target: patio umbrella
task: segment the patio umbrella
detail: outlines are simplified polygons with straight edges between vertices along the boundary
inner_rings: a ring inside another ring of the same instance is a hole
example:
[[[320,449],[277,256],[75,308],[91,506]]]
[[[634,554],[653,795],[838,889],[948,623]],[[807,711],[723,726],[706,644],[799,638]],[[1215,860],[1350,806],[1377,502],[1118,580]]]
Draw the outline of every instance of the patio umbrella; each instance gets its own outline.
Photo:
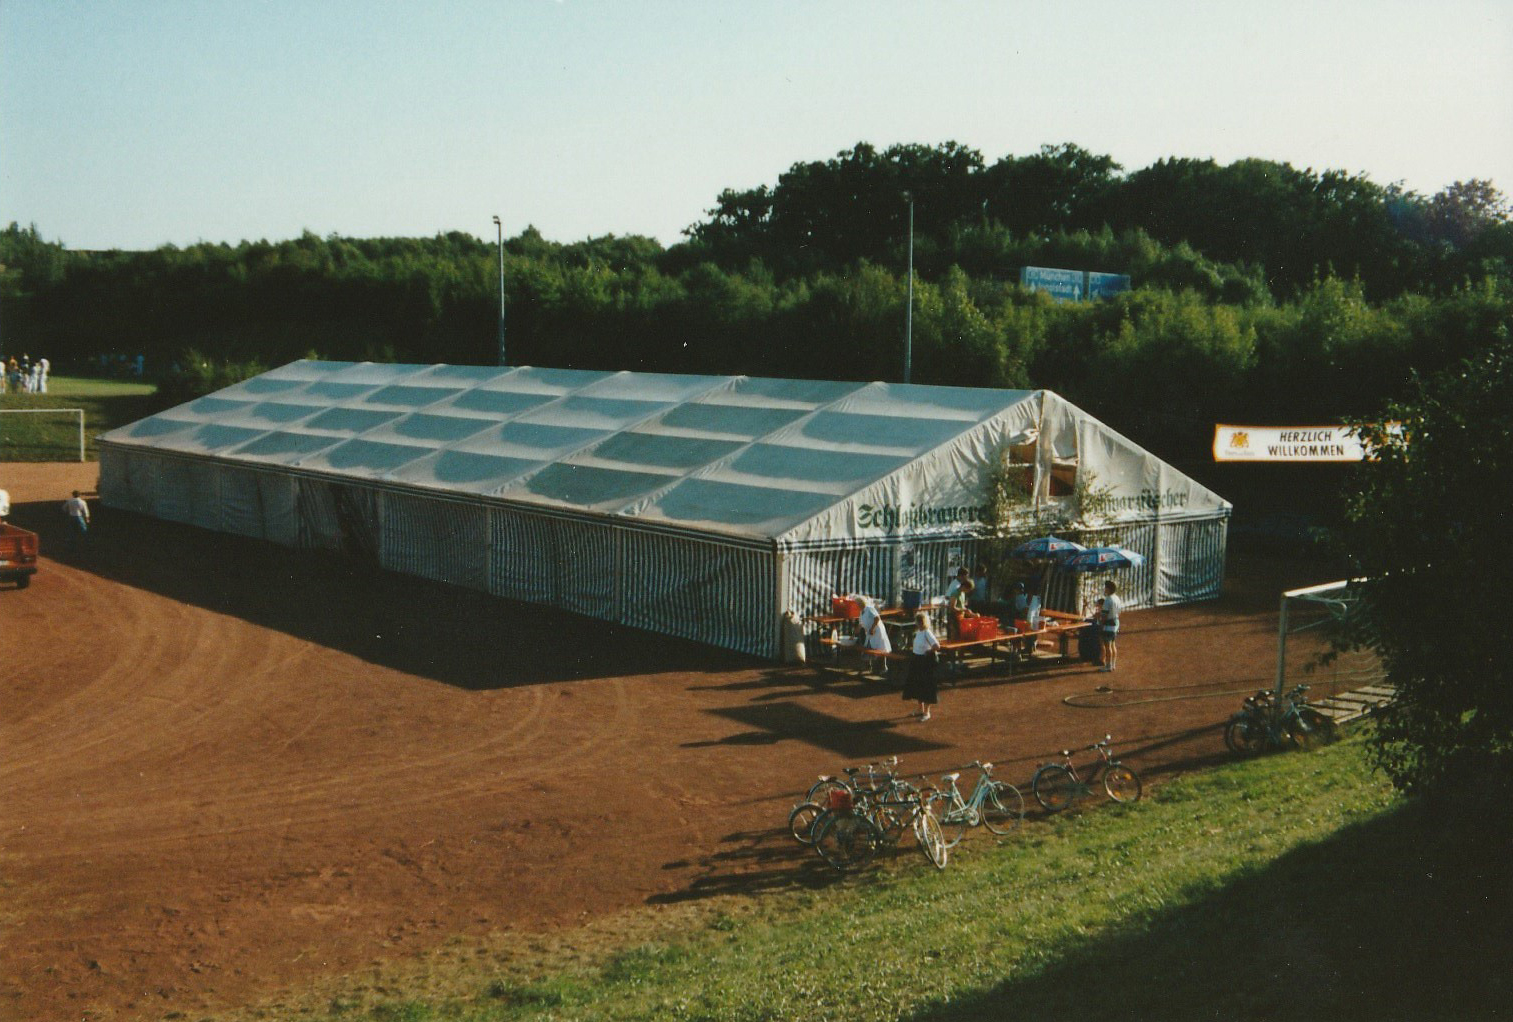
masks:
[[[1118,546],[1100,546],[1087,548],[1063,561],[1060,566],[1065,570],[1075,572],[1100,571],[1126,567],[1136,567],[1144,563],[1145,557],[1135,552]]]
[[[1080,544],[1053,536],[1046,536],[1023,542],[1010,551],[1010,556],[1017,559],[1032,560],[1060,560],[1065,557],[1082,551],[1086,549]]]

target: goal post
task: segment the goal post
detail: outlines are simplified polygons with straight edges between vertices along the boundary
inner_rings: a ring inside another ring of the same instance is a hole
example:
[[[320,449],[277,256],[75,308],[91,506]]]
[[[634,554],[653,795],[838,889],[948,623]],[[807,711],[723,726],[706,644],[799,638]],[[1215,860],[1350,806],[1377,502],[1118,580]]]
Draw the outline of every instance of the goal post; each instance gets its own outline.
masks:
[[[17,453],[43,453],[68,449],[72,454],[72,431],[47,427],[38,420],[23,417],[48,416],[71,416],[77,421],[77,460],[84,463],[86,456],[85,411],[77,408],[0,408],[0,416],[23,416],[17,420],[0,419],[0,461],[13,460],[63,460],[59,459],[16,458]]]
[[[1280,604],[1276,677],[1276,691],[1283,694],[1292,686],[1303,682],[1321,690],[1320,697],[1382,684],[1386,676],[1381,659],[1374,651],[1351,644],[1345,640],[1355,615],[1359,610],[1363,587],[1367,580],[1357,578],[1290,590],[1282,594]]]

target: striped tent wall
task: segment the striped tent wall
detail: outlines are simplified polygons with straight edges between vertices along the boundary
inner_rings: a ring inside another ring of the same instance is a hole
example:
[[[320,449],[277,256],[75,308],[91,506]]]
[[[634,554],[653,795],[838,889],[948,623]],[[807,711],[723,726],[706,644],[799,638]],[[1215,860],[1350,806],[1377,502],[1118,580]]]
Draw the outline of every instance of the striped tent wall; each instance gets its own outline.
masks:
[[[769,658],[777,656],[776,568],[773,551],[745,545],[626,529],[619,531],[620,550],[618,574],[622,583],[622,622],[632,626]]]
[[[785,557],[782,595],[783,609],[792,609],[801,616],[828,611],[831,595],[860,594],[871,596],[881,604],[897,603],[904,589],[920,589],[925,599],[943,594],[957,566],[973,567],[980,553],[980,541],[970,537],[855,547],[810,548],[792,551]]]
[[[1205,519],[1189,519],[1176,522],[1138,523],[1083,531],[1070,536],[1083,545],[1118,545],[1144,556],[1146,562],[1138,567],[1121,569],[1116,573],[1078,573],[1053,571],[1044,601],[1047,607],[1085,615],[1091,612],[1108,578],[1116,578],[1126,609],[1150,608],[1219,597],[1223,582],[1228,515]]]
[[[553,606],[602,619],[618,619],[614,575],[614,540],[610,526],[510,509],[492,509],[489,516],[490,544],[489,591],[504,597]]]
[[[385,569],[477,590],[489,589],[490,534],[488,511],[480,506],[394,493],[381,494],[379,563]]]

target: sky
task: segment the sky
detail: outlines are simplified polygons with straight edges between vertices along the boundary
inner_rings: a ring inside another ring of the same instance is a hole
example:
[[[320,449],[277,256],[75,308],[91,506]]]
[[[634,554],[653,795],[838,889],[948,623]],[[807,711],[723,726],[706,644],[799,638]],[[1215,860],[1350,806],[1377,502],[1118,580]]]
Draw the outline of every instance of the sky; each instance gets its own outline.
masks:
[[[0,224],[17,222],[77,250],[318,236],[428,236],[456,230],[493,240],[497,213],[508,237],[530,225],[563,243],[606,234],[645,234],[672,245],[713,206],[721,189],[773,184],[794,163],[828,159],[857,144],[961,142],[993,161],[1069,141],[1136,171],[1162,158],[1269,159],[1319,171],[1341,170],[1429,195],[1456,181],[1484,177],[1513,194],[1513,0],[1206,0],[863,2],[491,0],[0,0]]]

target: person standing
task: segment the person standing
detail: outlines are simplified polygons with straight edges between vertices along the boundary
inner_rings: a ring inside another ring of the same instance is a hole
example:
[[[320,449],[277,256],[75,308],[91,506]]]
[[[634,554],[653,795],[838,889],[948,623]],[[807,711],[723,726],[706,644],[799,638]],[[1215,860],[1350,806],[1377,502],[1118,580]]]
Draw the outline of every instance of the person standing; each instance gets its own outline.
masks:
[[[902,697],[906,701],[912,700],[918,703],[920,721],[931,720],[931,708],[937,701],[937,688],[935,680],[935,664],[942,644],[932,630],[928,613],[920,610],[915,617],[916,627],[913,640],[910,663]]]
[[[948,634],[954,639],[960,637],[960,624],[963,619],[978,616],[969,607],[969,602],[975,588],[974,584],[970,578],[962,579],[958,589],[947,601],[947,612],[949,616]]]
[[[1116,594],[1117,584],[1111,580],[1105,583],[1104,590],[1105,594],[1099,616],[1102,641],[1102,651],[1103,663],[1100,670],[1107,673],[1115,670],[1117,658],[1117,636],[1119,631],[1122,603]]]
[[[63,512],[69,516],[78,534],[82,536],[87,534],[90,518],[90,514],[87,503],[81,496],[79,490],[74,490],[71,497],[63,503]]]
[[[863,633],[864,647],[881,654],[891,653],[891,641],[879,613],[870,597],[861,597],[863,605],[858,619],[858,623]],[[888,674],[888,665],[886,656],[878,656],[877,660],[879,673]]]
[[[40,357],[36,364],[37,382],[38,380],[37,393],[48,393],[48,383],[50,372],[50,361],[45,357]]]
[[[975,598],[980,606],[984,606],[992,602],[990,593],[988,569],[986,563],[979,562],[975,565],[972,575],[975,592]]]
[[[970,580],[970,572],[963,566],[958,568],[953,578],[945,591],[944,598],[946,604],[950,605],[961,590],[964,584]]]

